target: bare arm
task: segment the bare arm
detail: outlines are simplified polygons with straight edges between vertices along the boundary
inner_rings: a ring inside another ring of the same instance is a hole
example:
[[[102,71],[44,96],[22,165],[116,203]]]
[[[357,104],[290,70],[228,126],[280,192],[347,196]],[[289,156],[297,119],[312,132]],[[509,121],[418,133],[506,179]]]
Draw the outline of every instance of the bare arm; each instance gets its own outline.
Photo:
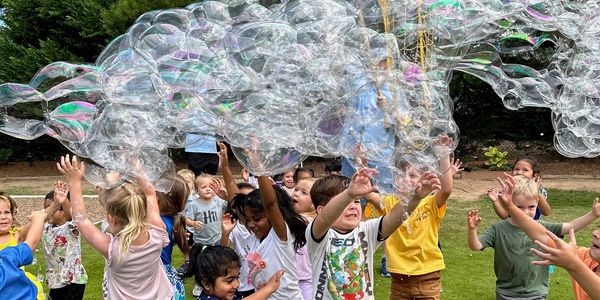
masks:
[[[281,270],[274,273],[267,283],[262,287],[261,287],[250,296],[243,298],[249,300],[265,300],[269,298],[278,288],[280,284],[280,279],[284,274],[285,270]]]
[[[42,233],[46,215],[45,211],[35,211],[30,215],[31,221],[31,227],[27,236],[24,242],[30,247],[33,252],[35,250],[41,238]]]
[[[439,163],[441,172],[443,172],[440,179],[441,183],[441,187],[439,191],[435,194],[435,199],[438,207],[441,207],[445,205],[453,189],[453,178],[456,173],[461,170],[461,163],[459,159],[453,160],[450,158],[449,154],[445,154],[447,155],[442,156]],[[453,139],[447,136],[443,135],[438,138],[435,143],[440,149],[440,151],[448,152],[451,147],[453,143]]]
[[[552,214],[552,210],[548,202],[547,203],[547,198],[541,194],[538,195],[539,200],[538,203],[538,207],[540,210],[541,214],[545,216],[549,216]]]
[[[477,234],[477,226],[481,223],[481,219],[478,215],[477,210],[471,210],[468,214],[467,218],[468,232],[468,244],[470,249],[474,251],[479,251],[483,249],[483,246],[480,241]]]
[[[258,179],[259,185],[259,189],[263,206],[266,214],[271,223],[272,227],[280,240],[283,241],[287,241],[287,226],[279,208],[277,204],[277,200],[275,191],[271,182],[268,176],[260,176]]]
[[[101,253],[104,257],[108,257],[108,248],[110,240],[109,236],[96,227],[87,217],[82,194],[81,183],[85,169],[83,162],[79,165],[77,159],[74,155],[70,162],[68,153],[66,156],[61,157],[61,161],[57,165],[58,170],[65,176],[69,185],[70,189],[72,213],[78,228],[85,240],[94,248]]]
[[[229,166],[228,156],[227,149],[226,145],[222,142],[218,142],[219,152],[218,150],[219,162],[219,169],[223,177],[225,187],[227,191],[228,195],[228,199],[224,200],[230,201],[240,192],[236,184]]]
[[[71,206],[70,201],[66,198],[69,191],[67,184],[59,181],[55,183],[53,204],[58,204],[58,207],[62,207],[64,216],[67,221],[71,221],[72,219],[71,210]],[[50,216],[55,213],[53,212],[51,215],[48,211],[48,215]]]
[[[225,214],[222,219],[222,236],[220,241],[220,245],[228,247],[231,246],[231,242],[229,238],[232,231],[238,223],[232,218],[233,217],[229,214]]]
[[[420,200],[411,197],[412,201],[405,206],[401,200],[396,203],[389,213],[383,217],[382,221],[381,236],[384,239],[390,236],[392,233],[396,231],[406,218],[406,216],[410,215],[414,209],[420,201]],[[405,215],[405,211],[407,212]]]
[[[584,215],[569,222],[563,224],[561,233],[564,234],[568,233],[572,228],[576,232],[584,228],[588,225],[595,221],[600,215],[600,205],[599,200],[597,197],[593,202],[592,208],[589,212]]]
[[[363,168],[358,171],[352,176],[352,180],[348,188],[332,198],[324,207],[321,207],[320,211],[314,221],[311,229],[312,235],[315,239],[321,239],[348,205],[356,198],[376,191],[375,187],[371,186],[370,180],[375,171],[367,168]]]
[[[556,245],[556,247],[550,247],[538,241],[534,241],[544,252],[532,248],[531,251],[544,260],[531,262],[537,265],[548,265],[552,264],[565,268],[569,273],[582,287],[591,298],[595,300],[600,299],[600,278],[589,268],[585,264],[577,255],[577,245],[574,230],[569,230],[569,243],[567,243],[557,236],[550,232],[546,232],[548,236]]]
[[[162,220],[160,216],[160,211],[157,198],[155,189],[150,182],[143,178],[138,177],[137,180],[138,185],[142,190],[146,198],[147,212],[146,221],[151,224],[159,228],[166,230],[166,225]]]
[[[494,210],[500,219],[504,219],[508,218],[508,214],[501,204],[498,200],[499,195],[497,189],[493,188],[489,190],[487,194],[491,201]]]

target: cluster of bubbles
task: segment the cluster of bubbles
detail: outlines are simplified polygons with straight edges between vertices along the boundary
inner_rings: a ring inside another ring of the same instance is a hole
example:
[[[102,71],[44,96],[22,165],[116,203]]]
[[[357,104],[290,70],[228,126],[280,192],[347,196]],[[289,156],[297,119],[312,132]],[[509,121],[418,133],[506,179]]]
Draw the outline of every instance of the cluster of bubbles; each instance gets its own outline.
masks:
[[[376,178],[382,186],[397,186],[407,163],[439,171],[438,161],[457,146],[459,133],[452,116],[453,106],[448,87],[453,70],[469,73],[490,84],[510,109],[532,106],[552,108],[556,150],[568,157],[594,157],[600,155],[600,93],[598,81],[600,66],[600,19],[597,1],[457,0],[422,1],[404,0],[290,0],[267,8],[251,0],[222,0],[197,3],[184,8],[148,12],[140,17],[124,34],[113,40],[99,56],[95,64],[53,63],[40,70],[28,84],[0,84],[0,132],[24,139],[34,139],[45,134],[56,138],[75,154],[93,161],[86,174],[87,179],[100,185],[108,169],[135,177],[140,171],[167,190],[176,166],[169,157],[169,148],[187,147],[186,134],[193,133],[215,136],[228,142],[238,160],[255,174],[273,174],[292,168],[309,156],[346,157],[355,164],[355,143],[367,150],[370,165],[389,167],[397,176],[384,172]],[[501,56],[531,57],[547,44],[553,45],[548,65],[541,69],[503,62]],[[443,136],[450,137],[450,143],[435,143]]]

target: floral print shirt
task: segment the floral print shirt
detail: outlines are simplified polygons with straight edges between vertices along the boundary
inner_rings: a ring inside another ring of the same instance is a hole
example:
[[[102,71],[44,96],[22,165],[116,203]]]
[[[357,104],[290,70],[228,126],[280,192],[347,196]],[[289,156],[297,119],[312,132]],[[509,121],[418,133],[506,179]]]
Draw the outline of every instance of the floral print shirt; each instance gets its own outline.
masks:
[[[81,255],[80,234],[74,222],[72,221],[56,226],[46,223],[44,229],[42,237],[47,270],[46,279],[48,286],[52,289],[61,288],[72,283],[83,284],[87,283],[88,277],[81,261]]]

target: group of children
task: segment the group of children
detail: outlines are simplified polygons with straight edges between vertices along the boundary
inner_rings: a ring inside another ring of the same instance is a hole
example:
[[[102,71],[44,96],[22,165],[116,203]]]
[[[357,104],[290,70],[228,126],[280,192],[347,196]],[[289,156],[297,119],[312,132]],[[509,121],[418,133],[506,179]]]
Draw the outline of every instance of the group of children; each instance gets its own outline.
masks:
[[[107,229],[103,231],[90,221],[86,214],[81,187],[85,165],[67,155],[57,164],[58,170],[65,175],[66,183],[58,182],[46,198],[43,211],[34,212],[27,224],[18,228],[13,220],[17,205],[8,195],[0,194],[0,279],[1,295],[15,295],[15,299],[45,299],[40,282],[19,268],[32,262],[32,251],[42,240],[47,266],[46,278],[50,299],[82,299],[88,277],[81,261],[80,236],[105,258],[104,295],[105,299],[186,299],[183,278],[194,276],[196,285],[192,294],[199,299],[374,299],[373,255],[383,243],[387,256],[387,269],[391,274],[390,299],[441,299],[441,270],[445,268],[443,255],[439,245],[439,227],[446,213],[447,201],[452,191],[454,175],[461,170],[461,162],[444,155],[439,162],[440,175],[424,172],[407,162],[399,163],[404,175],[395,178],[398,187],[404,187],[394,195],[380,194],[371,181],[377,170],[361,168],[350,178],[339,175],[336,165],[328,166],[328,176],[316,179],[313,170],[301,168],[285,172],[279,184],[268,176],[260,176],[253,182],[247,171],[242,175],[246,182],[236,183],[229,167],[226,145],[218,143],[219,168],[223,180],[180,169],[169,193],[156,192],[144,178],[100,191],[99,200],[106,213]],[[556,237],[581,229],[600,217],[600,205],[597,200],[588,214],[564,224],[538,221],[540,215],[549,215],[551,210],[534,161],[520,158],[515,164],[512,174],[499,179],[500,189],[491,189],[488,194],[501,221],[495,223],[481,235],[477,236],[477,226],[482,222],[475,209],[468,213],[468,244],[472,250],[495,249],[496,299],[545,299],[548,292],[548,266],[551,262],[565,267],[581,285],[573,281],[576,299],[595,299],[599,297],[595,273],[600,259],[600,230],[593,231],[593,247],[576,249],[574,243],[566,244]],[[171,265],[174,244],[183,252],[186,262],[178,271]],[[438,147],[449,148],[453,140],[443,137],[437,140]],[[537,261],[535,255],[541,256],[546,261]],[[365,210],[360,199],[368,202]]]

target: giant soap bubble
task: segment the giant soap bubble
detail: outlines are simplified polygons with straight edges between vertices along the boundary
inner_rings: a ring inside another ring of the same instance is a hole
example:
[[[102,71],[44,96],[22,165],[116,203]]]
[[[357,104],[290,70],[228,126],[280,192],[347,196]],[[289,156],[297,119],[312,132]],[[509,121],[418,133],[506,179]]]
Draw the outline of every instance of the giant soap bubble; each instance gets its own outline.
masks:
[[[199,2],[184,8],[148,12],[140,17],[125,33],[111,42],[92,65],[57,62],[42,68],[27,85],[9,83],[0,85],[0,132],[24,139],[32,139],[47,134],[59,140],[71,151],[94,162],[87,175],[89,180],[99,182],[107,169],[138,176],[132,165],[141,164],[147,176],[168,188],[168,179],[175,170],[167,149],[187,146],[186,133],[213,135],[228,142],[239,160],[256,175],[278,173],[298,164],[308,156],[344,156],[354,161],[354,144],[360,144],[367,149],[370,161],[401,174],[403,162],[439,171],[436,162],[458,144],[458,129],[452,118],[453,105],[447,86],[454,71],[468,72],[490,84],[508,108],[545,107],[552,109],[556,150],[568,157],[594,157],[600,154],[599,72],[600,30],[597,1],[578,2],[549,0],[543,1],[455,0],[426,1],[382,0],[351,1],[333,0],[294,0],[266,8],[251,0]],[[503,62],[502,56],[533,56],[541,46],[549,43],[555,48],[550,61],[544,69]],[[433,141],[443,135],[453,138],[454,143],[441,151]],[[398,183],[389,173],[375,178],[380,184],[390,186]],[[384,103],[367,104],[362,100],[383,96]]]

